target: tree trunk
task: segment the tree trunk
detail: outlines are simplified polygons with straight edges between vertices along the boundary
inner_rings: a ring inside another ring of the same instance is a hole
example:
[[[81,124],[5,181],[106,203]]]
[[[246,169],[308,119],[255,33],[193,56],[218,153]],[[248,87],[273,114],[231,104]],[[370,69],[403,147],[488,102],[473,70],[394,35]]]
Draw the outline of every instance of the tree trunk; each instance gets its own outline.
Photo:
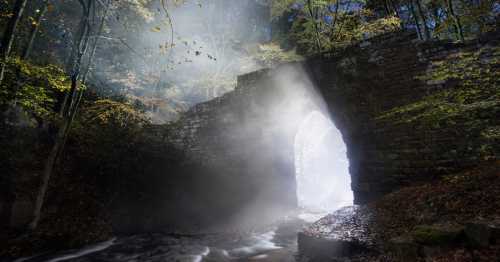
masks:
[[[386,14],[386,16],[390,16],[393,15],[389,7],[387,0],[385,0],[383,4],[384,5],[384,9]]]
[[[35,204],[32,221],[29,225],[29,229],[33,231],[37,227],[41,217],[41,212],[43,204],[46,194],[51,176],[53,172],[57,158],[62,148],[64,140],[64,135],[67,131],[68,121],[65,119],[62,126],[59,129],[56,136],[55,143],[50,152],[45,165],[42,178],[42,182],[39,188],[38,193],[36,197]]]
[[[17,27],[24,11],[26,6],[27,0],[17,0],[14,5],[13,16],[9,20],[5,31],[2,40],[0,50],[1,59],[0,64],[1,62],[0,69],[0,84],[2,83],[4,76],[6,68],[6,64],[11,52],[12,47],[16,32]]]
[[[399,12],[398,7],[394,2],[390,0],[386,0],[386,3],[391,7],[392,7],[394,14],[400,21],[400,27],[401,29],[405,29],[405,25],[403,19],[402,20]]]
[[[422,23],[423,26],[424,40],[427,40],[431,38],[431,36],[427,23],[426,17],[422,7],[421,4],[420,0],[415,0],[416,4],[419,17],[420,16]]]
[[[452,0],[446,0],[446,2],[449,13],[453,20],[454,21],[457,33],[457,39],[463,41],[464,39],[463,29],[462,27],[460,19],[456,14],[454,11]]]
[[[82,51],[82,45],[88,44],[88,37],[84,40],[85,36],[88,36],[90,28],[89,27],[89,21],[90,5],[88,8],[82,0],[81,3],[83,10],[84,8],[83,16],[79,24],[79,27],[77,35],[77,40],[73,46],[72,51],[70,57],[70,64],[67,70],[71,71],[71,78],[73,78],[73,75],[78,74],[79,69],[82,57],[84,57],[79,55]],[[69,106],[71,105],[71,100],[76,90],[73,90],[73,84],[71,90],[65,94],[59,113],[60,116],[63,117],[67,114]]]
[[[409,7],[409,9],[412,15],[413,16],[417,31],[418,39],[422,40],[423,39],[418,17],[416,14],[414,7],[413,1],[411,0],[410,0]]]
[[[83,74],[81,83],[85,84],[86,83],[87,77],[90,70],[91,65],[96,52],[100,36],[101,36],[104,29],[105,22],[109,9],[111,2],[108,2],[104,11],[103,16],[100,22],[99,28],[97,33],[95,36],[95,40],[92,49],[91,54],[90,52],[88,63],[85,71]],[[82,99],[84,94],[84,90],[80,90],[80,91],[77,95],[74,112],[72,117],[71,115],[71,122],[72,122],[78,111],[79,105]]]
[[[97,48],[100,36],[101,36],[104,29],[105,22],[109,9],[110,5],[109,1],[104,11],[103,16],[101,19],[97,34],[95,35],[95,39],[89,58],[87,67],[82,77],[82,83],[85,83],[94,57],[97,50]]]
[[[441,18],[439,14],[439,10],[437,8],[433,8],[432,15],[433,13],[434,25],[434,29],[433,27],[434,33],[435,33],[437,37],[439,37],[439,33],[436,32],[436,29],[440,27],[442,20],[441,22]]]
[[[319,30],[317,23],[315,19],[315,16],[312,9],[312,4],[311,0],[308,0],[307,2],[308,10],[314,25],[316,37],[316,43],[318,51],[319,52],[321,52],[322,48],[320,37]]]
[[[44,0],[42,3],[42,6],[40,10],[37,18],[32,26],[32,29],[30,33],[29,41],[25,50],[22,56],[22,59],[25,60],[28,58],[32,50],[35,38],[38,33],[40,26],[40,24],[47,10],[48,6],[48,0]]]
[[[83,30],[85,34],[80,38],[79,36],[79,43],[77,43],[78,49],[74,51],[76,52],[75,59],[71,76],[71,86],[70,91],[67,95],[68,100],[63,112],[63,121],[57,133],[54,144],[46,161],[42,178],[42,184],[41,184],[36,198],[35,207],[29,229],[33,231],[37,227],[41,217],[41,212],[48,187],[50,179],[54,171],[58,158],[62,151],[68,135],[72,121],[76,112],[75,104],[75,100],[78,95],[78,85],[82,60],[88,48],[90,33],[90,25],[88,22],[92,2],[89,0],[87,6],[81,1],[82,6],[84,10],[84,26],[87,27]]]
[[[335,11],[333,20],[332,25],[331,35],[330,37],[332,42],[334,42],[335,41],[334,36],[336,35],[335,30],[337,27],[338,18],[339,14],[340,0],[337,0],[335,4]]]

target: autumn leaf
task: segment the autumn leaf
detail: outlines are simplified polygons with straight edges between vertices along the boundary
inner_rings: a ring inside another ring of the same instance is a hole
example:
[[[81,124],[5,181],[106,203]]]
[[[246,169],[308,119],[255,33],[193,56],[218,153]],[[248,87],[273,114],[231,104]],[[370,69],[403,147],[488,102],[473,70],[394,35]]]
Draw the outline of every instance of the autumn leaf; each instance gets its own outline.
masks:
[[[151,30],[149,31],[154,32],[161,32],[161,28],[158,26],[151,28]]]

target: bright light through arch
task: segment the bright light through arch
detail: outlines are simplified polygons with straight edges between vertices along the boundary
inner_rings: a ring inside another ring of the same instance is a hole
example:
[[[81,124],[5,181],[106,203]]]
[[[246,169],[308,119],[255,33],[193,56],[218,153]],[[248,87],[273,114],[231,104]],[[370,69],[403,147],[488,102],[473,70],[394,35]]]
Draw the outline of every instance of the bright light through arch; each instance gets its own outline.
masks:
[[[307,115],[300,125],[296,135],[294,148],[295,154],[295,161],[297,188],[297,197],[299,206],[306,209],[322,211],[332,211],[346,205],[352,205],[353,201],[353,194],[350,186],[351,182],[349,171],[349,165],[346,153],[346,147],[340,132],[331,121],[318,111],[313,111]]]

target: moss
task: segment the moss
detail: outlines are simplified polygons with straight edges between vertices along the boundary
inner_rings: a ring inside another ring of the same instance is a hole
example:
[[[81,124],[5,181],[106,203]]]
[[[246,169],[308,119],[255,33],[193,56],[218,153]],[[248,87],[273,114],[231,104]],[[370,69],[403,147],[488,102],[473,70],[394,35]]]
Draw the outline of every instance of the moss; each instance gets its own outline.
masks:
[[[433,62],[425,74],[416,77],[423,82],[432,83],[444,83],[451,87],[431,95],[427,96],[416,102],[392,109],[381,114],[376,118],[380,121],[395,121],[401,123],[411,123],[416,122],[429,127],[437,127],[448,124],[454,124],[456,118],[476,119],[478,116],[482,118],[493,118],[500,112],[500,88],[499,84],[500,72],[496,69],[500,63],[500,47],[486,46],[474,52],[464,51],[450,55],[444,59]]]
[[[411,234],[412,236],[418,243],[432,245],[447,245],[451,244],[461,235],[463,231],[463,227],[444,225],[434,225],[430,226],[426,225],[421,225],[415,227]]]
[[[437,240],[435,235],[442,231],[456,231],[455,225],[461,225],[465,222],[481,217],[487,220],[496,218],[500,209],[500,172],[499,174],[500,160],[486,162],[476,168],[442,177],[440,180],[425,184],[403,188],[395,192],[389,194],[372,204],[375,211],[373,228],[380,234],[381,238],[386,240],[413,232],[424,242]],[[420,226],[422,225],[435,225],[433,226]]]
[[[492,126],[492,127],[485,128],[481,134],[484,138],[489,139],[500,139],[500,126]]]

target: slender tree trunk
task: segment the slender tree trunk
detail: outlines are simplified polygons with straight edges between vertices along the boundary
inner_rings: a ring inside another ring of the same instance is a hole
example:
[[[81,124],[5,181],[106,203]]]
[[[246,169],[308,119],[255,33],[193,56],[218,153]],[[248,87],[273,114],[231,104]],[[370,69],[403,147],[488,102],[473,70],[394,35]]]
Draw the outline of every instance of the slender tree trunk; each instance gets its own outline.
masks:
[[[389,1],[385,0],[383,4],[384,5],[384,9],[386,13],[386,16],[391,16],[392,14],[392,13],[389,7],[388,2]]]
[[[387,5],[389,5],[393,10],[394,14],[398,19],[399,17],[400,23],[400,27],[401,29],[405,29],[405,25],[403,19],[402,20],[399,12],[398,7],[394,2],[390,0],[386,0]]]
[[[423,39],[418,17],[415,11],[413,2],[414,1],[410,0],[409,7],[409,9],[412,15],[413,16],[417,31],[418,39],[422,40]]]
[[[77,40],[73,46],[72,51],[70,57],[70,64],[67,69],[71,72],[72,77],[79,68],[79,59],[79,55],[82,51],[82,45],[87,41],[83,38],[88,34],[90,29],[89,26],[89,18],[90,6],[88,7],[81,0],[81,4],[84,10],[83,16],[80,22],[77,36]],[[74,95],[75,90],[71,89],[65,94],[59,113],[62,118],[67,113],[68,107],[71,103],[72,95]]]
[[[34,23],[32,26],[32,30],[31,30],[28,44],[22,56],[22,59],[25,60],[28,58],[32,50],[34,42],[40,28],[40,25],[43,18],[47,10],[48,6],[48,0],[45,0],[42,2],[42,6]]]
[[[95,40],[91,51],[86,69],[84,73],[83,72],[82,81],[80,81],[84,84],[86,83],[87,77],[91,67],[93,59],[97,50],[98,43],[104,29],[105,23],[111,2],[109,1],[106,6],[102,17],[100,23],[98,31],[96,35],[95,36]],[[72,117],[71,118],[71,122],[73,121],[78,111],[79,106],[84,94],[85,90],[80,90],[80,92],[78,93],[75,105],[75,111]]]
[[[24,11],[26,6],[27,0],[17,0],[14,5],[13,16],[9,20],[5,31],[2,38],[0,50],[1,59],[0,64],[1,62],[0,69],[0,84],[2,83],[4,76],[6,68],[6,64],[11,52],[12,47],[16,32],[17,27]]]
[[[333,42],[335,41],[334,36],[336,35],[335,30],[337,26],[338,18],[339,14],[340,0],[337,0],[335,4],[335,11],[333,20],[332,25],[331,36],[331,41]]]
[[[341,31],[342,33],[343,27],[345,23],[340,23],[339,27],[337,31],[337,33],[334,38],[335,39],[337,39],[337,36],[340,35]],[[350,9],[351,1],[348,1],[346,4],[345,10],[349,10]]]
[[[87,33],[86,39],[85,37],[83,48],[80,53],[76,62],[76,65],[75,70],[72,75],[71,78],[72,85],[69,94],[70,99],[68,102],[68,107],[65,114],[67,117],[71,117],[71,114],[74,109],[75,111],[75,103],[77,99],[79,91],[78,90],[78,81],[80,80],[82,64],[83,56],[87,53],[90,37],[89,33],[88,35]]]
[[[313,12],[311,0],[307,0],[308,10],[314,25],[316,38],[316,43],[318,51],[319,52],[321,52],[322,48],[320,37],[319,29]]]
[[[452,0],[445,0],[446,2],[449,13],[453,20],[454,21],[457,33],[457,39],[463,41],[464,39],[463,29],[462,27],[460,19],[456,14],[454,10]]]
[[[57,133],[54,144],[46,161],[42,178],[42,182],[37,195],[31,223],[29,225],[29,229],[33,231],[37,227],[41,217],[41,212],[47,191],[50,179],[54,171],[57,160],[63,149],[69,132],[72,121],[76,112],[75,101],[78,91],[78,83],[80,76],[82,59],[88,49],[90,34],[89,16],[92,2],[89,0],[86,6],[82,0],[80,2],[84,10],[84,21],[85,30],[81,30],[85,33],[82,37],[79,37],[79,43],[77,43],[78,48],[76,52],[73,68],[71,75],[71,87],[68,96],[67,105],[63,112],[63,121]]]
[[[420,0],[415,0],[416,5],[417,7],[418,15],[420,16],[422,23],[423,26],[424,40],[427,40],[431,38],[431,36],[427,23],[426,17],[422,7],[421,4]]]
[[[48,187],[51,175],[55,166],[56,161],[60,151],[61,151],[64,139],[64,135],[67,130],[67,120],[65,119],[62,125],[59,129],[56,136],[54,145],[51,150],[49,154],[43,171],[42,182],[39,188],[39,191],[36,198],[32,221],[29,225],[29,229],[33,231],[37,227],[41,217],[41,212],[43,204]]]
[[[94,57],[97,50],[98,43],[104,29],[105,23],[109,9],[110,5],[109,1],[104,11],[103,16],[101,19],[97,34],[95,35],[95,39],[91,52],[89,56],[88,64],[82,78],[82,83],[85,83]]]
[[[13,11],[13,16],[9,20],[6,29],[3,34],[0,49],[0,86],[3,81],[7,64],[7,61],[10,55],[15,37],[18,25],[24,12],[28,0],[16,0]],[[14,182],[11,174],[7,174],[5,192],[5,202],[2,207],[0,214],[0,225],[4,226],[9,227],[10,225],[14,203],[16,199]]]
[[[391,0],[389,0],[389,3],[394,11],[394,12],[396,16],[396,17],[401,18],[398,8],[397,4],[393,3],[395,2]]]
[[[433,29],[435,33],[439,38],[439,33],[437,33],[436,29],[440,27],[442,21],[441,20],[441,16],[440,18],[439,12],[437,8],[434,8],[432,13],[433,13],[434,24],[434,28]]]

